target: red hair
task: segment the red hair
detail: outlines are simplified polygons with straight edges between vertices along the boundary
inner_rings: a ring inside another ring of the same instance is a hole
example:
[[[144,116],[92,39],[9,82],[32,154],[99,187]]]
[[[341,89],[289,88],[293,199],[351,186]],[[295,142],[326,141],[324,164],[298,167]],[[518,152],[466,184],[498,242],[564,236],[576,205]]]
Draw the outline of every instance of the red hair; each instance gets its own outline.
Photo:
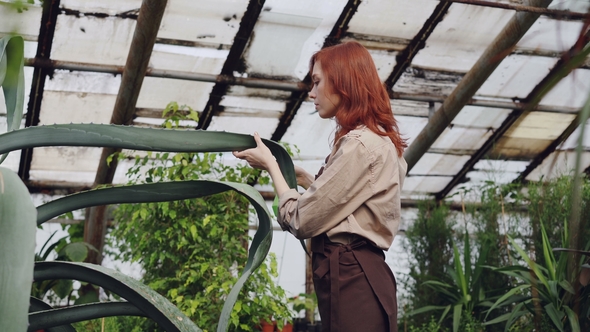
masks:
[[[392,111],[389,97],[385,87],[380,80],[374,62],[368,50],[359,43],[354,41],[344,43],[324,48],[313,55],[310,61],[310,75],[316,62],[321,63],[322,70],[332,92],[339,95],[341,100],[338,111],[335,116],[338,128],[335,137],[334,142],[360,125],[364,125],[374,132],[382,136],[388,136],[396,147],[397,153],[401,157],[407,145],[406,140],[402,138]]]

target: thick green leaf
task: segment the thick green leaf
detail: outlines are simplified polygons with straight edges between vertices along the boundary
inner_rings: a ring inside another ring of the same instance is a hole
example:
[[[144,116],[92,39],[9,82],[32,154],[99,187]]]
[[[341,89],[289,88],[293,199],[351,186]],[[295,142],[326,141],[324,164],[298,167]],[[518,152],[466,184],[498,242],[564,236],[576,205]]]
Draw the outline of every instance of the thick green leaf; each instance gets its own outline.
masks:
[[[528,310],[523,310],[523,307],[525,307],[525,303],[518,303],[513,310],[511,315],[508,320],[505,326],[505,331],[507,332],[512,325],[513,324],[522,316],[528,313]]]
[[[416,315],[422,313],[431,311],[436,310],[442,310],[448,307],[446,306],[426,306],[412,311],[408,313],[409,316]]]
[[[31,296],[30,300],[30,304],[29,313],[33,313],[35,312],[49,310],[53,309],[51,306],[37,298]],[[44,329],[45,331],[46,332],[76,332],[76,330],[70,325],[60,325],[62,326],[58,326]]]
[[[556,261],[552,251],[550,243],[544,226],[542,222],[540,224],[541,229],[543,250],[545,262],[547,265],[547,271],[548,269],[550,279],[557,280],[555,272],[555,265]]]
[[[63,247],[61,251],[69,261],[78,262],[83,262],[86,258],[89,252],[89,248],[87,244],[83,242],[73,242],[75,243],[70,243]]]
[[[438,324],[441,325],[449,311],[450,311],[451,307],[451,305],[447,305],[444,310],[439,319]]]
[[[245,196],[255,208],[259,219],[259,226],[251,244],[247,263],[242,274],[228,296],[221,314],[218,331],[226,331],[230,314],[239,292],[245,281],[252,272],[262,264],[269,250],[272,237],[272,217],[262,196],[252,187],[245,184],[226,182],[201,180],[197,181],[190,181],[144,184],[138,185],[96,189],[64,197],[38,207],[38,224],[67,212],[90,206],[127,203],[170,201],[207,196],[229,190],[233,190]]]
[[[18,129],[21,123],[23,113],[24,101],[24,72],[23,68],[24,62],[24,41],[22,37],[18,36],[7,36],[0,39],[0,85],[3,89],[5,102],[7,113],[7,132]],[[8,153],[4,153],[0,159],[0,165],[5,159]]]
[[[456,275],[457,277],[455,281],[457,285],[460,289],[464,298],[467,298],[468,294],[468,289],[466,277],[464,273],[463,268],[461,265],[461,261],[458,249],[455,243],[453,241],[454,262]]]
[[[583,255],[590,256],[590,251],[585,251],[572,249],[566,248],[555,248],[551,250],[557,252],[570,252],[579,253]]]
[[[458,332],[461,320],[463,306],[460,304],[458,304],[453,307],[453,332]]]
[[[559,280],[559,285],[565,290],[570,293],[570,294],[575,295],[575,291],[572,285],[566,280],[561,280],[560,282]]]
[[[196,130],[180,130],[144,128],[129,126],[90,124],[61,124],[35,127],[29,127],[0,135],[0,154],[20,149],[47,146],[78,146],[122,148],[127,149],[149,151],[182,152],[227,152],[257,147],[253,136],[233,133]],[[292,160],[286,150],[280,144],[263,138],[263,141],[273,153],[290,188],[296,188],[297,184]]]
[[[512,238],[513,237],[508,236],[509,239],[512,245],[523,259],[527,263],[530,268],[530,269],[534,271],[535,275],[539,280],[546,288],[546,289],[550,289],[549,288],[548,282],[541,270],[542,267],[541,267],[534,262],[526,253]]]
[[[553,304],[554,303],[550,303],[545,306],[544,307],[545,311],[551,320],[553,322],[554,326],[558,328],[560,332],[564,332],[564,328],[561,320],[564,313],[558,311]]]
[[[495,319],[488,321],[482,323],[484,326],[496,324],[502,322],[507,321],[512,314],[512,312],[511,312],[504,314],[495,318]]]
[[[564,305],[564,309],[568,318],[569,324],[570,322],[571,330],[573,332],[580,332],[580,327],[578,319],[578,317],[570,307]]]
[[[129,302],[105,302],[101,303],[97,303],[78,305],[56,309],[50,309],[42,311],[38,311],[30,314],[31,325],[29,327],[29,331],[35,331],[72,323],[105,317],[120,316],[146,316],[145,313]]]
[[[484,319],[488,319],[487,318],[491,311],[500,306],[502,306],[506,304],[513,303],[512,299],[517,293],[521,292],[525,289],[532,287],[528,284],[523,284],[525,285],[520,285],[515,287],[511,289],[505,294],[497,300],[489,310]]]
[[[471,250],[470,245],[469,234],[465,231],[464,238],[464,255],[463,259],[464,261],[464,265],[463,263],[465,273],[466,291],[469,291],[469,286],[471,279],[472,275],[471,256]]]
[[[130,303],[141,310],[149,317],[155,321],[165,330],[171,332],[200,332],[201,330],[186,316],[175,306],[164,297],[142,283],[117,271],[93,264],[68,262],[52,261],[54,262],[37,262],[35,265],[34,276],[36,281],[52,280],[57,279],[72,279],[90,283],[101,287],[124,298]],[[34,320],[34,316],[31,316],[31,324],[37,324]],[[56,319],[60,318],[53,316]]]
[[[27,326],[27,315],[33,275],[33,267],[35,255],[36,211],[27,188],[14,172],[6,168],[0,167],[0,310],[0,331],[25,331]]]
[[[66,298],[70,293],[73,289],[73,282],[70,280],[61,279],[56,282],[51,289],[52,289],[59,298],[62,299]]]

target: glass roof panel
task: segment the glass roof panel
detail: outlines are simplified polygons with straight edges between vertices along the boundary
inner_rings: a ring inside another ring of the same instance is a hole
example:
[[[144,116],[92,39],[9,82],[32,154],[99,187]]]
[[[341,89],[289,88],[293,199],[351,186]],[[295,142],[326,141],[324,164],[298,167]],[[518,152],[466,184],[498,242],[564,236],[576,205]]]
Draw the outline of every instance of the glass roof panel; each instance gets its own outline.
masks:
[[[36,56],[36,52],[38,47],[38,43],[35,41],[29,41],[25,40],[24,47],[24,57],[27,58],[32,58]]]
[[[286,91],[276,90],[257,88],[253,88],[242,86],[236,86],[238,85],[229,87],[228,96],[243,96],[264,98],[268,98],[274,100],[280,100],[287,101],[291,96],[291,91]]]
[[[459,153],[469,153],[480,148],[487,140],[491,136],[492,131],[487,129],[471,128],[460,127],[454,126],[456,127],[447,127],[444,131],[431,146],[431,149],[435,149],[444,151],[449,150],[459,151]]]
[[[0,17],[2,18],[0,21],[0,37],[7,34],[17,33],[27,40],[36,41],[39,33],[42,12],[42,8],[39,6],[33,6],[25,4],[26,10],[18,10],[17,5],[5,2],[6,1],[0,1]],[[26,3],[26,0],[21,2]]]
[[[55,70],[53,77],[46,78],[45,87],[45,91],[68,92],[73,92],[92,93],[117,95],[119,88],[121,76],[109,74],[63,70]]]
[[[99,160],[102,152],[102,148],[81,147],[42,147],[34,150],[31,166],[30,175],[30,180],[41,180],[93,183],[95,176]]]
[[[498,128],[506,118],[513,110],[506,109],[494,108],[466,105],[452,121],[452,125],[474,128]]]
[[[238,96],[226,95],[221,102],[220,105],[224,107],[224,111],[219,115],[224,116],[238,116],[243,115],[253,117],[272,117],[279,118],[285,108],[285,104],[284,101],[275,100],[264,98]]]
[[[404,39],[412,39],[418,32],[431,14],[438,3],[434,1],[426,0],[373,0],[361,2],[356,13],[349,24],[349,33],[393,37]]]
[[[144,108],[157,108],[164,109],[168,103],[174,101],[181,105],[187,105],[195,110],[200,111],[205,107],[209,98],[214,83],[210,83],[175,79],[149,77],[145,77],[137,103],[137,107]]]
[[[541,104],[550,105],[574,107],[582,108],[590,93],[590,70],[586,69],[574,69],[568,76],[563,79],[542,99]]]
[[[462,156],[458,155],[450,155],[435,153],[425,153],[411,170],[410,175],[447,175],[451,176],[459,172],[465,163],[472,157],[467,155]]]
[[[531,181],[539,181],[543,175],[546,181],[563,175],[571,175],[575,168],[576,156],[576,151],[556,151],[551,154],[534,170],[525,179]],[[581,156],[581,164],[580,171],[584,171],[590,164],[590,152],[583,152]]]
[[[293,60],[297,57],[297,61],[291,72],[284,75],[293,76],[301,80],[307,75],[309,59],[313,53],[320,49],[324,42],[325,38],[330,32],[347,2],[346,0],[321,1],[311,0],[288,1],[276,0],[270,0],[265,2],[265,6],[261,17],[266,16],[270,19],[291,16],[289,20],[283,23],[286,27],[290,24],[299,24],[296,19],[298,17],[304,19],[303,26],[296,34],[307,34],[306,27],[317,25],[305,41],[298,40],[303,35],[298,35],[294,43],[300,43],[301,47],[298,49],[293,48],[287,44],[289,40],[281,40],[278,45],[267,44],[259,40],[257,33],[259,25],[264,22],[259,21],[255,28],[253,43],[260,43],[271,47],[265,52],[271,51],[284,57],[288,62],[290,66],[293,66]],[[260,58],[254,58],[250,56],[247,60],[261,63]],[[273,64],[283,67],[277,59],[271,59]],[[274,49],[279,45],[288,45],[283,47],[284,51]],[[285,30],[295,32],[294,28],[290,27]],[[288,50],[293,50],[292,54],[287,53]],[[288,33],[283,35],[288,38]],[[257,49],[255,54],[260,54]],[[262,54],[263,58],[267,54]]]
[[[586,13],[590,11],[590,3],[586,0],[555,0],[547,7],[551,9],[566,10],[578,12]]]
[[[381,50],[369,50],[377,69],[379,77],[381,81],[385,81],[391,73],[396,64],[396,60],[397,52],[392,52]]]
[[[246,10],[248,4],[248,0],[177,0],[168,4],[157,37],[181,40],[206,43],[218,45],[231,45],[236,34],[239,28],[240,22]]]
[[[114,65],[125,65],[136,23],[134,19],[122,19],[111,17],[100,18],[89,16],[78,17],[71,15],[62,14],[58,16],[52,47],[51,56],[53,60],[55,60],[101,64]]]
[[[511,172],[488,170],[483,171],[472,171],[467,173],[466,176],[470,181],[463,184],[466,184],[470,182],[474,184],[482,184],[482,182],[490,181],[499,184],[506,184],[511,182],[517,178],[520,173],[516,172]]]
[[[503,60],[477,92],[479,96],[519,98],[525,98],[532,90],[549,72],[554,66],[557,61],[557,58],[542,57],[536,56],[510,55]]]
[[[425,102],[409,101],[407,100],[395,99],[391,101],[391,106],[395,117],[406,115],[408,116],[423,117],[428,117],[429,113],[429,103]]]
[[[413,61],[414,65],[427,68],[436,68],[452,71],[467,72],[479,58],[485,49],[499,33],[514,14],[514,11],[453,3],[443,21],[439,23],[426,43],[426,47],[419,52]]]
[[[334,136],[335,128],[335,121],[320,118],[315,110],[313,102],[303,102],[300,108],[294,118],[291,125],[287,130],[281,141],[283,141],[296,146],[300,150],[300,154],[299,158],[303,160],[319,160],[323,162],[326,156],[330,154],[331,150],[331,143]]]
[[[192,46],[190,47],[173,45],[155,44],[150,60],[149,66],[150,68],[202,73],[219,75],[229,52],[230,51],[224,49],[220,50],[212,48],[205,48]]]
[[[434,95],[449,95],[455,88],[464,75],[456,73],[436,71],[414,67],[410,67],[404,72],[396,83],[393,88],[394,92],[403,93]]]
[[[547,148],[552,142],[552,140],[544,139],[536,139],[516,137],[518,138],[503,136],[495,144],[489,154],[493,158],[506,158],[523,160],[524,159],[532,159]]]
[[[402,195],[405,195],[421,193],[437,193],[444,189],[447,184],[452,180],[452,177],[440,176],[407,176],[404,181],[404,184],[402,190]]]
[[[530,112],[520,117],[496,144],[493,149],[490,155],[512,158],[518,158],[531,159],[548,147],[551,142],[557,138],[573,120],[576,115],[570,114],[553,113],[543,112]]]
[[[497,159],[483,159],[474,164],[474,169],[482,171],[504,172],[519,173],[525,170],[529,163],[530,162],[524,161],[496,160]]]
[[[400,132],[403,138],[407,139],[407,144],[410,145],[416,137],[426,125],[428,122],[428,118],[409,116],[396,116],[396,118]]]
[[[558,149],[565,150],[571,150],[577,148],[580,132],[580,127],[578,126],[574,131],[568,138],[568,139],[559,146]],[[585,125],[584,135],[582,145],[587,148],[590,147],[590,121],[587,121]]]
[[[116,95],[95,94],[82,92],[67,92],[45,91],[41,108],[39,125],[47,125],[57,123],[98,123],[109,124],[116,99]]]
[[[576,116],[572,114],[554,113],[544,112],[531,112],[522,115],[505,134],[504,136],[512,138],[537,139],[542,139],[553,140],[557,138],[573,120]]]
[[[576,41],[583,26],[583,22],[579,21],[574,21],[556,20],[541,16],[536,21],[519,42],[516,47],[534,50],[541,50],[557,52],[563,52],[569,50]]]
[[[278,118],[270,118],[258,117],[255,119],[245,116],[213,116],[210,124],[207,130],[210,131],[225,131],[244,134],[253,135],[254,132],[258,132],[262,138],[270,138],[277,126],[279,121]]]
[[[305,43],[314,32],[317,27],[321,24],[322,20],[318,18],[285,14],[272,12],[262,12],[253,32],[254,37],[245,57],[249,74],[259,77],[294,77],[296,67],[300,60],[301,50]]]

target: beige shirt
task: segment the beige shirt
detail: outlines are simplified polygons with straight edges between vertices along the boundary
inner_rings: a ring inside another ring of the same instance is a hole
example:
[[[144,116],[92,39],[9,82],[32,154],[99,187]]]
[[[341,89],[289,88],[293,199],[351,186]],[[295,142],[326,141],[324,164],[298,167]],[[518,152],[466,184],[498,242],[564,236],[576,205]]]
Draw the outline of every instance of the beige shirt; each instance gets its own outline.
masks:
[[[350,132],[336,142],[321,176],[313,182],[309,189],[301,195],[294,188],[282,194],[279,198],[279,214],[278,221],[282,228],[291,232],[298,238],[303,239],[326,233],[331,241],[345,244],[351,242],[357,235],[366,238],[385,251],[390,247],[399,228],[401,207],[400,199],[401,191],[407,168],[407,164],[403,157],[398,156],[395,147],[387,136],[379,136],[364,126]]]

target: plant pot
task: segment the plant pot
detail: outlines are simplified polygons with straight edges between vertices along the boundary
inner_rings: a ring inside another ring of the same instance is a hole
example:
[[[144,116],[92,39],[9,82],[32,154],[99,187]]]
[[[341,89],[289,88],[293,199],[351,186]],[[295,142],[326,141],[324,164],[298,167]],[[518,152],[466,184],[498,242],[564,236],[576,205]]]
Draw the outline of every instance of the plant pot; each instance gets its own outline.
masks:
[[[260,325],[261,332],[275,332],[276,322],[273,321],[273,322],[262,321],[261,320]]]
[[[293,323],[293,328],[294,332],[306,332],[307,330],[307,321],[303,318],[294,318]]]
[[[293,332],[293,325],[290,323],[286,323],[283,327],[282,329],[278,329],[278,327],[277,326],[277,331],[280,332]]]

